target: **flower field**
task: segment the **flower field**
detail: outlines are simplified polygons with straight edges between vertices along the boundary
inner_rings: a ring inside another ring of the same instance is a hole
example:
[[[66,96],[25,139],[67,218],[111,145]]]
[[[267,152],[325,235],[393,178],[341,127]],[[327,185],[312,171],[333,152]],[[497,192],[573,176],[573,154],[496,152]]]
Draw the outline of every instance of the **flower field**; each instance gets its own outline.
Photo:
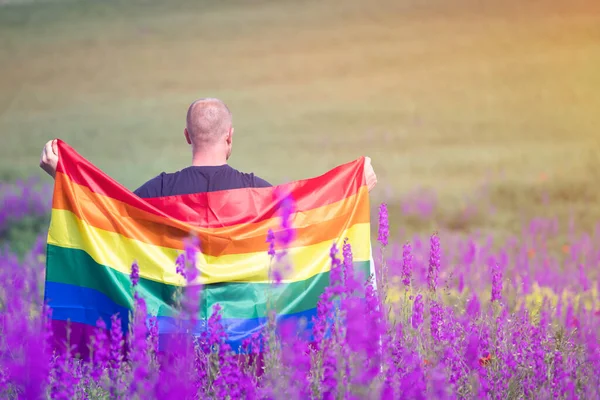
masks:
[[[234,353],[225,345],[218,307],[213,310],[206,335],[196,338],[180,335],[170,341],[166,350],[158,351],[156,320],[146,318],[145,301],[138,295],[129,333],[120,331],[120,316],[114,315],[109,326],[100,320],[89,359],[80,359],[67,348],[54,353],[47,312],[43,305],[45,239],[43,232],[28,250],[19,254],[5,245],[0,256],[1,301],[0,388],[3,398],[109,399],[195,398],[304,399],[391,399],[480,399],[591,399],[600,397],[600,349],[598,328],[600,324],[599,278],[600,256],[600,223],[592,233],[579,233],[574,225],[562,227],[557,220],[533,219],[523,228],[521,234],[503,241],[474,234],[464,238],[442,232],[415,236],[403,243],[391,243],[387,204],[378,205],[379,221],[372,221],[378,237],[372,248],[378,271],[376,282],[377,288],[352,272],[352,243],[331,250],[332,280],[318,307],[318,319],[309,322],[311,336],[297,335],[296,325],[277,324],[274,312],[262,334],[245,343],[241,352]],[[0,191],[0,231],[6,244],[14,240],[13,228],[32,216],[40,217],[49,209],[50,189],[34,189],[31,181],[15,185],[3,185]],[[182,320],[190,321],[201,292],[186,290],[181,299]],[[194,278],[194,244],[179,258],[179,272],[190,280]],[[135,262],[130,276],[134,290],[138,277]]]

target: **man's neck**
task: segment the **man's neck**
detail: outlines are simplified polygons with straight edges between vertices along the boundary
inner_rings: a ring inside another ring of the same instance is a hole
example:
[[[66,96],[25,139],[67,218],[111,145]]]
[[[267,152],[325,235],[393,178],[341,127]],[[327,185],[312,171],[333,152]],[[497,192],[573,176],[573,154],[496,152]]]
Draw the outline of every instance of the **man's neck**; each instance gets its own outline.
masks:
[[[225,157],[220,156],[213,154],[209,154],[198,152],[193,154],[192,162],[192,166],[219,166],[227,164],[227,161]]]

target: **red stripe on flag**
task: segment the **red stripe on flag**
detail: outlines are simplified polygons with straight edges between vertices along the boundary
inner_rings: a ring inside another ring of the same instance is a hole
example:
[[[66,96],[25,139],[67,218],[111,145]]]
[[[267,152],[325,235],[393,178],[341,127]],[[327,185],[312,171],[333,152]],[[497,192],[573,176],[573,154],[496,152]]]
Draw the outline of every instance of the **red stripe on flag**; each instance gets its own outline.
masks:
[[[336,202],[357,193],[360,187],[366,185],[364,174],[364,157],[337,167],[320,176],[268,188],[250,188],[147,199],[142,199],[133,194],[130,190],[115,181],[80,155],[63,141],[58,140],[59,160],[57,171],[65,174],[71,181],[87,187],[93,192],[107,196],[137,208],[163,217],[176,219],[198,227],[212,228],[259,222],[277,216],[280,193],[290,193],[296,202],[294,212],[302,212]]]

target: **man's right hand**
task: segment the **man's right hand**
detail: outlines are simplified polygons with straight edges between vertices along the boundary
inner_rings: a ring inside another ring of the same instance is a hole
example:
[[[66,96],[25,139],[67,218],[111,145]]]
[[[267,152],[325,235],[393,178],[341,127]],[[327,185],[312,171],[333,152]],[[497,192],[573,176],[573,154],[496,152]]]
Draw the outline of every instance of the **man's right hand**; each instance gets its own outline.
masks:
[[[55,139],[46,143],[42,151],[40,162],[40,167],[53,178],[55,178],[56,170],[58,162],[58,155],[57,140]]]

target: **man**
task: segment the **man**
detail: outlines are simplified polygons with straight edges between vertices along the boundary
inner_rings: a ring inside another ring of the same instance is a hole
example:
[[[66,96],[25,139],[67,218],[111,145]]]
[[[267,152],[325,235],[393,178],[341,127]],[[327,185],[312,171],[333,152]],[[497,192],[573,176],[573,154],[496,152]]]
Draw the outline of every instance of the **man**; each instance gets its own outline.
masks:
[[[174,173],[162,173],[138,188],[134,193],[143,198],[159,197],[244,188],[268,187],[272,185],[251,173],[243,173],[229,166],[227,162],[231,155],[234,130],[232,126],[232,116],[229,109],[222,101],[212,98],[205,98],[194,101],[188,109],[184,133],[187,143],[192,147],[192,165]],[[47,143],[42,152],[40,163],[40,167],[54,178],[58,161],[56,139]],[[367,156],[365,167],[366,178],[369,191],[376,185],[377,179],[371,164],[371,160]]]

